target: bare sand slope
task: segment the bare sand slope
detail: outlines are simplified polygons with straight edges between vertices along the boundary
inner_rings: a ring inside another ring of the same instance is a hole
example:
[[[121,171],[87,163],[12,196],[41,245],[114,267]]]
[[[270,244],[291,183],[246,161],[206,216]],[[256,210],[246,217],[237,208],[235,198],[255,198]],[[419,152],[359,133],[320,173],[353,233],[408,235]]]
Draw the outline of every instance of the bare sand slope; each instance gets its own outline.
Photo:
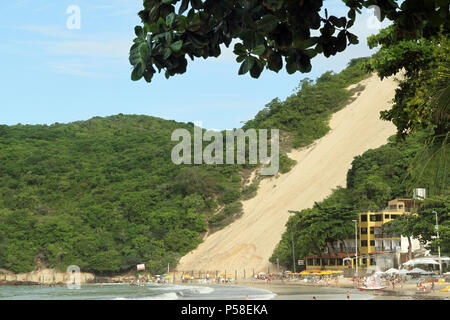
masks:
[[[241,276],[245,268],[247,275],[251,275],[253,268],[255,272],[266,271],[269,266],[275,271],[268,260],[281,237],[290,214],[287,210],[299,210],[310,207],[330,194],[332,189],[346,184],[346,174],[354,157],[363,153],[369,149],[379,147],[387,142],[387,138],[396,132],[393,123],[379,120],[379,111],[389,109],[397,85],[393,77],[381,81],[374,75],[362,82],[366,87],[357,99],[340,111],[334,114],[330,122],[331,131],[308,148],[293,151],[289,156],[297,161],[296,166],[289,172],[281,176],[263,179],[255,197],[243,203],[244,212],[241,218],[216,233],[209,235],[199,247],[181,258],[177,271],[222,271],[233,272],[237,270]]]

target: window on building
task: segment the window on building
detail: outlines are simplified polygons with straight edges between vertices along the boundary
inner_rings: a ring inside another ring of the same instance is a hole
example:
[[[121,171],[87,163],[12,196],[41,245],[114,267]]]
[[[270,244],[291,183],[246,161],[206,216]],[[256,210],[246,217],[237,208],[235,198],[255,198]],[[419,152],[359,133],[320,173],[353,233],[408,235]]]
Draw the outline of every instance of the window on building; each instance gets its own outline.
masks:
[[[370,215],[370,221],[374,222],[375,220],[376,222],[376,218],[375,215]]]
[[[367,247],[367,240],[361,240],[361,247]]]
[[[370,246],[375,246],[375,240],[370,240]]]
[[[336,259],[330,259],[330,265],[334,266],[336,263]]]
[[[392,210],[398,209],[396,208],[398,207],[394,204],[395,205],[389,205],[389,209]]]
[[[370,227],[370,234],[374,234],[374,230],[375,228],[374,227]]]
[[[367,214],[363,214],[362,216],[361,214],[361,222],[366,222],[367,220]]]
[[[398,207],[400,208],[398,209],[403,209],[403,205],[400,204]]]
[[[398,215],[396,214],[392,214],[391,217],[391,219],[397,219]]]
[[[370,264],[372,265],[376,265],[376,262],[375,258],[371,258],[370,260]]]
[[[324,266],[328,265],[329,259],[322,259],[322,265]]]
[[[375,221],[382,221],[382,214],[376,214],[375,217]]]
[[[343,259],[339,258],[338,260],[337,258],[337,264],[338,266],[342,266],[343,264]]]
[[[364,266],[367,262],[367,259],[365,258],[362,259],[362,263]]]
[[[385,214],[385,219],[389,219],[390,217],[390,215],[389,214]]]
[[[315,259],[315,264],[313,265],[319,266],[320,264],[320,259],[316,258],[318,259]]]
[[[361,228],[361,234],[367,234],[367,228]]]
[[[313,259],[309,258],[311,259],[307,259],[307,264],[309,265],[313,265]]]

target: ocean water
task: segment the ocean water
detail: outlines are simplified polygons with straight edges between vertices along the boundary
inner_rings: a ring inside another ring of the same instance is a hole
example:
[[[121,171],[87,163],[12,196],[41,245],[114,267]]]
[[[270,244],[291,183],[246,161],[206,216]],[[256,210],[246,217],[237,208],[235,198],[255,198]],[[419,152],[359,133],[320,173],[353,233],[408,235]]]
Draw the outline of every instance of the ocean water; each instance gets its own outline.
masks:
[[[51,287],[31,286],[0,286],[0,300],[178,300],[207,300],[211,299],[222,300],[243,300],[248,295],[250,299],[264,300],[273,299],[276,295],[267,290],[239,286],[217,285],[213,284],[209,285],[192,285],[148,284],[141,286],[131,286],[127,284],[93,284],[91,285],[84,285],[79,289],[70,289],[64,286]]]

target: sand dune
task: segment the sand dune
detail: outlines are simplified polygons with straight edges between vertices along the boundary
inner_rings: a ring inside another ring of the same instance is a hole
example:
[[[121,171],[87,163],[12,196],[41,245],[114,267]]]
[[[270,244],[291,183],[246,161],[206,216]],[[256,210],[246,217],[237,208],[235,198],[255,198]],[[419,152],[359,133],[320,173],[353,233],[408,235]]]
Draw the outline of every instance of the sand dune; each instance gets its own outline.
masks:
[[[314,201],[320,201],[330,194],[332,189],[346,184],[346,174],[354,157],[363,153],[367,150],[381,146],[387,142],[387,138],[396,132],[393,123],[379,120],[379,112],[389,108],[397,86],[393,77],[381,81],[374,75],[363,81],[365,88],[357,99],[340,111],[334,114],[330,122],[331,131],[308,148],[293,151],[289,156],[297,161],[296,166],[289,172],[277,178],[273,177],[262,180],[256,196],[249,200],[243,202],[244,213],[242,217],[222,230],[208,236],[200,246],[182,258],[176,270],[181,271],[238,271],[240,275],[245,270],[248,276],[254,268],[255,272],[266,271],[269,266],[275,271],[268,260],[281,237],[290,214],[287,210],[299,210],[313,206]]]

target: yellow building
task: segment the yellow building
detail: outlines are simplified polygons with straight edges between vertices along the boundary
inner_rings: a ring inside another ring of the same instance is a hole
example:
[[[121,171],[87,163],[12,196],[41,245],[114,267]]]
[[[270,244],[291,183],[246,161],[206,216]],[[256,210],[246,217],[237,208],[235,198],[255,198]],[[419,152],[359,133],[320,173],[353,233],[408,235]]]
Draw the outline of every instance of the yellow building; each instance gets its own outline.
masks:
[[[411,199],[395,199],[388,202],[388,207],[379,212],[362,212],[358,214],[358,233],[357,237],[358,241],[358,266],[363,269],[375,264],[375,256],[379,254],[399,251],[401,244],[401,235],[389,235],[383,234],[382,224],[395,219],[416,207],[415,202]],[[325,252],[319,256],[314,256],[306,257],[306,269],[329,268],[329,269],[340,268],[355,268],[355,239],[347,239],[342,241],[336,241],[332,246],[338,250],[331,253]],[[344,246],[341,242],[345,242],[348,254],[344,250]]]

